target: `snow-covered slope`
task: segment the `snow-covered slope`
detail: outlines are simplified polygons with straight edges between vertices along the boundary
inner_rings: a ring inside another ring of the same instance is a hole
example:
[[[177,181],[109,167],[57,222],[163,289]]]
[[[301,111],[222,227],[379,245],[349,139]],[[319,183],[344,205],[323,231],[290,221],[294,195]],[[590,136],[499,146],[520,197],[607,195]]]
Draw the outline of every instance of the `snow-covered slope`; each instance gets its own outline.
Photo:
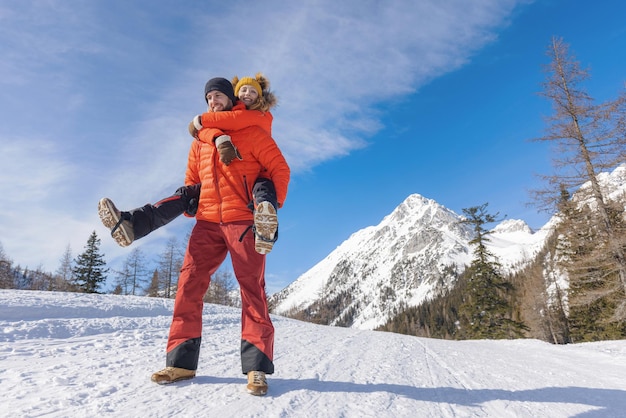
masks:
[[[143,297],[0,290],[0,385],[2,396],[1,417],[89,418],[96,417],[257,417],[384,418],[413,417],[623,417],[626,405],[626,341],[611,341],[564,346],[556,346],[535,340],[483,341],[443,341],[388,333],[323,326],[272,316],[276,329],[275,359],[276,371],[268,380],[270,387],[267,396],[260,398],[247,394],[239,360],[240,310],[216,305],[205,305],[203,339],[197,378],[164,387],[150,382],[150,374],[164,366],[165,348],[173,301]]]
[[[275,312],[281,314],[308,307],[317,300],[322,299],[342,304],[342,311],[333,323],[351,323],[352,328],[373,329],[383,323],[403,306],[415,306],[454,283],[450,268],[461,272],[472,260],[472,250],[468,243],[472,239],[471,229],[466,225],[458,224],[462,217],[432,200],[413,193],[377,225],[360,230],[347,239],[327,257],[301,276],[285,289],[272,296]],[[489,248],[500,260],[505,269],[513,269],[532,259],[541,248],[550,229],[545,228],[534,234],[522,220],[505,220],[494,229]]]

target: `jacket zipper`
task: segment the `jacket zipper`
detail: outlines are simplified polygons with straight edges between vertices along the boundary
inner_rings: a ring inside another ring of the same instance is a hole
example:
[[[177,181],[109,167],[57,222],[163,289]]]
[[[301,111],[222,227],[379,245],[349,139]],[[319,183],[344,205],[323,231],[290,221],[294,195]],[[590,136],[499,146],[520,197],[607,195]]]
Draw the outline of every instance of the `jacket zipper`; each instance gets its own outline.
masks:
[[[218,197],[218,209],[220,224],[223,224],[222,201],[221,195],[219,187],[219,180],[218,175],[219,177],[218,165],[216,160],[217,152],[213,152],[213,170],[215,174],[214,179],[214,186],[216,193]]]
[[[247,177],[246,175],[243,175],[243,184],[246,195],[248,202],[252,202],[252,198],[250,192],[248,188]]]

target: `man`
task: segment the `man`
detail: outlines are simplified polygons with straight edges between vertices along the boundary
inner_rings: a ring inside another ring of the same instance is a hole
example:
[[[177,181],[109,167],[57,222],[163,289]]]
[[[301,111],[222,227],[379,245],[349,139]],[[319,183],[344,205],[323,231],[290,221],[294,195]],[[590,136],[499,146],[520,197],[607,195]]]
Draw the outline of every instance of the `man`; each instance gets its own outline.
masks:
[[[227,132],[237,146],[241,159],[236,159],[228,165],[220,163],[218,150],[209,140],[221,132],[208,127],[198,133],[202,141],[194,141],[190,150],[185,181],[186,185],[202,183],[196,218],[197,222],[192,231],[180,275],[167,347],[166,368],[152,375],[152,381],[162,384],[195,377],[201,340],[203,297],[210,283],[210,279],[230,252],[234,272],[240,287],[242,310],[241,360],[243,373],[248,376],[247,390],[253,395],[265,395],[267,391],[266,375],[274,372],[273,357],[274,329],[269,314],[265,290],[265,256],[256,251],[253,229],[253,213],[250,208],[253,184],[261,173],[274,182],[278,202],[281,207],[286,197],[290,174],[290,169],[275,142],[265,131],[256,125],[239,130]],[[237,102],[232,84],[224,78],[213,78],[205,84],[205,97],[212,112],[243,109],[246,105]]]

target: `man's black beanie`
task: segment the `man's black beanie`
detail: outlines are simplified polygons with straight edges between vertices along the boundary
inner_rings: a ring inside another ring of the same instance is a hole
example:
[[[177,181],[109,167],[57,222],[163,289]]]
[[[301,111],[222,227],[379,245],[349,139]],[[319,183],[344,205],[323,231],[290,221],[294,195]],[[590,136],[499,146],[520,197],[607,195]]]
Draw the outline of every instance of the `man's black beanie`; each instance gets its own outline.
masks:
[[[224,94],[235,104],[237,100],[235,96],[233,87],[231,82],[225,78],[217,77],[218,78],[213,78],[208,81],[205,86],[205,99],[208,104],[208,100],[206,97],[207,94],[212,91],[219,91]]]

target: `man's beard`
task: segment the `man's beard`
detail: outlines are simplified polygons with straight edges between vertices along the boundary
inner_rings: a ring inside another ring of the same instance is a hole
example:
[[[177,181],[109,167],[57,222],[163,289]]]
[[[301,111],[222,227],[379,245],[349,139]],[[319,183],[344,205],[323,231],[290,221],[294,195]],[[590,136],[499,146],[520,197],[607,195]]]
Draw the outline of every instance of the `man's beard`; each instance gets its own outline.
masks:
[[[233,106],[233,104],[231,100],[229,100],[227,104],[224,107],[224,108],[218,110],[214,109],[207,109],[211,112],[229,111],[232,110]]]

